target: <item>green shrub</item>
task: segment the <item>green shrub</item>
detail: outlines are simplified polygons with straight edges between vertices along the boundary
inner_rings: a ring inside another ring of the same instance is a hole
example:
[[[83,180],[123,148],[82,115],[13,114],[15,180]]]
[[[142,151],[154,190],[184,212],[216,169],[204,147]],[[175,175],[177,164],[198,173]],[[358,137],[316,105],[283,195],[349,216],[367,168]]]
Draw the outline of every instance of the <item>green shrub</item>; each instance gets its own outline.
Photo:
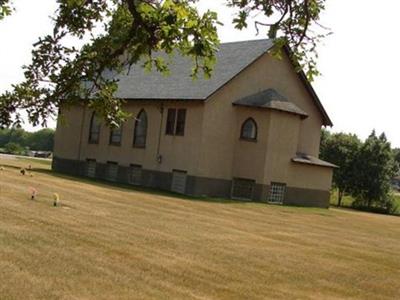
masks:
[[[354,208],[360,210],[373,212],[385,214],[396,214],[399,208],[397,201],[397,200],[393,194],[386,194],[388,195],[384,195],[381,199],[377,199],[374,201],[369,200],[365,198],[358,197],[353,201],[352,206]]]
[[[4,148],[5,152],[11,154],[20,154],[24,152],[24,148],[20,145],[18,143],[10,142],[6,144]]]

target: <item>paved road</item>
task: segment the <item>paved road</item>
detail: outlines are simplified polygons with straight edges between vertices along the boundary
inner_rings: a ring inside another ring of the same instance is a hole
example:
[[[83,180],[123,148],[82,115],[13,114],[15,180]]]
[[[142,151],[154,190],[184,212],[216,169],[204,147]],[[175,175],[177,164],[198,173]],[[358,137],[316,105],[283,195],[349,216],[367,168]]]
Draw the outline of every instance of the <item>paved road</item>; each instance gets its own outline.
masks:
[[[38,160],[47,161],[51,161],[51,159],[47,158],[42,158],[34,157],[24,156],[8,154],[1,154],[0,152],[0,159],[11,159],[22,158]]]
[[[1,158],[6,159],[14,159],[17,157],[14,155],[4,154],[0,154],[0,159],[3,159]]]

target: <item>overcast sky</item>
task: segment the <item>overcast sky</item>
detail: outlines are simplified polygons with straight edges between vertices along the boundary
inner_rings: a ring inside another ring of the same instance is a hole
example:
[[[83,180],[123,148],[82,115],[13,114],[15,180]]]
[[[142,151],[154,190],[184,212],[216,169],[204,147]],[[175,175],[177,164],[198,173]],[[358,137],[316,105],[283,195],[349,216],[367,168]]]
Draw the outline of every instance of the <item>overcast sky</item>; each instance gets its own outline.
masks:
[[[398,38],[400,23],[399,17],[400,1],[388,0],[375,1],[371,0],[328,0],[326,10],[320,23],[331,28],[334,34],[325,40],[324,44],[320,46],[318,66],[323,75],[316,79],[313,85],[334,124],[333,131],[353,132],[365,139],[374,128],[379,133],[384,131],[394,146],[400,147],[400,118],[398,117],[400,108],[398,92],[400,84],[397,73],[400,68],[398,56],[400,52],[400,42]],[[29,63],[31,46],[38,36],[51,32],[51,22],[49,18],[56,8],[55,0],[15,0],[16,12],[10,17],[0,22],[0,93],[22,79],[21,65]],[[256,36],[253,27],[240,33],[231,26],[232,12],[222,5],[223,0],[201,0],[200,9],[209,8],[218,12],[220,20],[226,25],[220,28],[220,37],[223,42],[261,38],[265,36]],[[36,130],[26,123],[25,129]],[[55,122],[50,120],[49,125],[54,128]]]

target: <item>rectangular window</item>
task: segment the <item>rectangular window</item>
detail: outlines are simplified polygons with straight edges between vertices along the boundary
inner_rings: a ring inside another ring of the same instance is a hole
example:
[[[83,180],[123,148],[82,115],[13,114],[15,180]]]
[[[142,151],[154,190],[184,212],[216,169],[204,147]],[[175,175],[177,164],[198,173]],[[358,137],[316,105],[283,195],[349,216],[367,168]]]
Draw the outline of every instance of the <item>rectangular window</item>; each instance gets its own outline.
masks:
[[[170,109],[172,108],[168,109],[167,121],[166,126],[166,134],[169,135],[174,135],[175,131],[175,125],[176,113],[176,109]]]
[[[129,184],[136,185],[141,185],[142,183],[142,167],[143,166],[131,164],[133,165],[130,165],[128,176],[128,180]]]
[[[282,183],[271,183],[271,185],[269,197],[268,201],[271,203],[282,204],[284,200],[285,196],[286,186],[286,184]]]
[[[115,181],[117,180],[118,172],[118,164],[119,163],[115,162],[108,161],[107,164],[107,170],[106,179],[111,181]]]
[[[166,128],[166,133],[167,135],[171,135],[184,136],[185,130],[186,113],[186,109],[171,109],[173,108],[169,109],[168,110]]]
[[[176,129],[175,134],[180,136],[184,136],[185,125],[186,113],[186,109],[179,109],[177,114],[177,118]]]
[[[254,188],[255,184],[255,180],[238,178],[234,178],[232,184],[232,188],[231,197],[235,199],[244,200],[252,200],[253,196]]]

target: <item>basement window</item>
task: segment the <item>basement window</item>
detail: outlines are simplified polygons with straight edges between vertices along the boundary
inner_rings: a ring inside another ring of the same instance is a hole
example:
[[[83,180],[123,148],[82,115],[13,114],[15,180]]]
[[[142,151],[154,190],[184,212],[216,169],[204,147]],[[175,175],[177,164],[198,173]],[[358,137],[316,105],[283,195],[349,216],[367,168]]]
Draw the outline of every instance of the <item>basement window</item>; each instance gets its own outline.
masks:
[[[234,178],[232,182],[232,187],[231,196],[233,199],[244,200],[252,200],[253,198],[254,189],[255,185],[255,180],[239,178]]]
[[[171,191],[176,193],[183,194],[186,192],[187,175],[187,171],[181,170],[173,170],[172,175]]]
[[[282,204],[284,200],[285,196],[286,188],[286,184],[282,183],[276,183],[272,182],[271,185],[269,197],[268,202],[278,204]]]
[[[86,162],[86,176],[90,178],[95,178],[96,176],[96,160],[94,159],[87,159]]]
[[[129,184],[138,186],[142,184],[142,166],[133,164],[131,164],[128,173],[128,180]]]
[[[115,182],[117,180],[118,172],[118,164],[119,163],[115,162],[108,161],[107,164],[106,178],[107,180]]]

